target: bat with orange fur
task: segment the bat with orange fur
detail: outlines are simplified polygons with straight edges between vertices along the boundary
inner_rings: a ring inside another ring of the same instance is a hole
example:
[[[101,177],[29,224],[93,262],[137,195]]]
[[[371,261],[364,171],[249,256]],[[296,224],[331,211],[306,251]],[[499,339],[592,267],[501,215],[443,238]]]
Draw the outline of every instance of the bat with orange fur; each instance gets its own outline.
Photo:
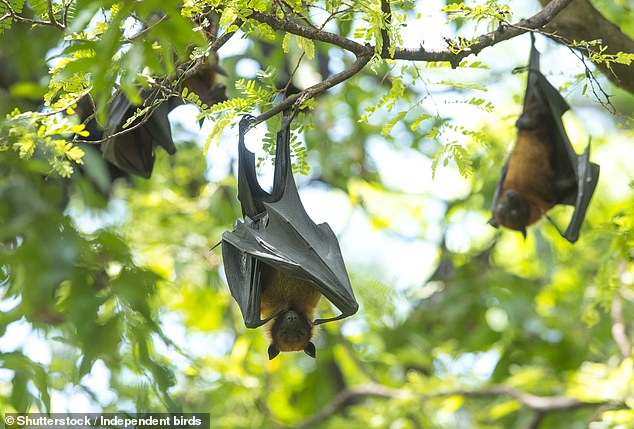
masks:
[[[518,130],[516,143],[505,165],[493,199],[492,216],[489,223],[495,227],[502,226],[519,231],[526,237],[526,228],[541,219],[555,205],[562,204],[574,206],[574,212],[565,233],[560,231],[562,236],[572,243],[577,241],[584,217],[598,180],[600,166],[589,161],[589,144],[581,155],[577,154],[571,144],[564,128],[561,117],[570,107],[557,90],[553,87],[539,70],[540,55],[534,45],[534,37],[531,33],[532,42],[523,112],[515,124]]]

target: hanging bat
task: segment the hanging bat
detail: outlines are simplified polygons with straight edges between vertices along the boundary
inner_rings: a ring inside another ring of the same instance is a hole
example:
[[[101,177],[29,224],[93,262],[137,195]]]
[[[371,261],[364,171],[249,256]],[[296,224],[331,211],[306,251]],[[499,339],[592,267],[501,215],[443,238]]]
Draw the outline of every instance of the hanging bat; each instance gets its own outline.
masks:
[[[128,130],[105,141],[102,145],[102,152],[105,159],[125,171],[148,179],[152,173],[155,157],[155,148],[161,146],[171,155],[175,153],[176,148],[172,139],[171,129],[168,118],[169,111],[184,103],[179,98],[173,97],[154,106],[153,105],[160,95],[158,90],[144,91],[140,94],[144,101],[142,106],[134,106],[123,92],[119,92],[115,97],[110,107],[105,135],[110,136],[123,131]],[[227,76],[225,72],[217,65],[217,57],[211,55],[209,60],[197,64],[189,73],[180,88],[186,87],[191,92],[198,94],[202,102],[208,105],[212,105],[227,100],[225,85],[216,82],[218,74]],[[137,110],[145,106],[152,106],[149,111],[135,120],[124,130],[123,126],[127,120],[133,116]]]
[[[238,221],[232,232],[222,233],[222,252],[226,277],[231,293],[241,310],[246,327],[256,328],[268,322],[271,341],[268,351],[269,359],[273,359],[281,351],[303,351],[313,358],[316,354],[315,347],[311,340],[314,326],[348,317],[359,309],[351,287],[336,236],[327,223],[317,225],[310,219],[301,202],[292,173],[290,153],[290,116],[285,111],[281,129],[277,135],[273,190],[269,193],[263,190],[258,183],[255,168],[255,155],[245,147],[244,138],[250,124],[250,117],[244,118],[239,124],[239,143],[238,198],[241,204],[244,221]],[[342,312],[336,317],[314,320],[315,309],[322,295]]]
[[[560,234],[573,244],[577,240],[584,217],[598,180],[600,166],[589,161],[590,144],[580,156],[576,153],[569,140],[560,117],[569,109],[569,105],[539,70],[540,55],[534,45],[534,37],[531,32],[532,43],[523,111],[516,124],[518,130],[516,143],[505,165],[493,199],[492,216],[489,223],[495,227],[501,225],[521,232],[526,238],[526,227],[535,223],[543,216],[548,217],[546,212],[557,204],[573,205],[574,211],[571,220],[565,232]]]

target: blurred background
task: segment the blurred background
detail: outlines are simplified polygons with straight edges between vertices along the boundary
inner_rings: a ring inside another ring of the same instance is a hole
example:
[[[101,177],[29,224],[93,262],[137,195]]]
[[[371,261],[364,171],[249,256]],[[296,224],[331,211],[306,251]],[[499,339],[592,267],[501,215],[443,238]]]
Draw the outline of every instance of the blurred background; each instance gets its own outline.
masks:
[[[323,326],[316,335],[317,360],[295,352],[268,361],[263,330],[247,330],[225,283],[220,247],[210,250],[241,215],[237,195],[237,121],[243,113],[259,114],[275,103],[247,85],[295,93],[349,67],[355,57],[336,46],[314,42],[312,55],[306,42],[250,20],[216,52],[228,101],[207,107],[196,101],[173,108],[168,116],[176,151],[173,156],[157,148],[149,180],[116,172],[104,162],[96,144],[74,144],[84,153],[82,166],[72,163],[70,148],[86,117],[72,98],[90,91],[102,125],[107,121],[106,102],[117,86],[133,101],[141,95],[135,85],[154,82],[149,77],[177,73],[184,60],[209,56],[196,16],[219,2],[144,2],[140,5],[82,0],[75,2],[2,2],[0,15],[18,14],[35,22],[0,18],[0,113],[6,118],[0,127],[0,412],[160,411],[209,412],[213,428],[345,427],[350,428],[634,428],[634,367],[631,360],[634,305],[634,96],[611,82],[579,53],[538,34],[543,73],[572,106],[563,121],[578,153],[591,141],[591,160],[601,165],[601,175],[578,242],[572,246],[545,220],[529,229],[528,236],[487,226],[492,198],[502,167],[515,139],[515,122],[521,111],[527,74],[512,71],[528,63],[530,40],[527,34],[494,45],[453,70],[448,63],[376,60],[355,76],[315,98],[313,110],[299,118],[293,144],[296,178],[304,205],[315,223],[328,222],[338,237],[360,309],[353,317]],[[459,35],[470,38],[496,28],[493,21],[467,18],[448,21],[450,0],[391,2],[401,46],[440,50]],[[314,25],[363,43],[376,41],[369,34],[381,2],[272,2],[283,10],[294,10]],[[247,146],[257,154],[261,183],[271,186],[274,121],[259,125],[247,135]],[[634,37],[634,21],[630,2],[595,0],[591,3],[630,38]],[[511,23],[532,16],[542,8],[537,1],[507,1]],[[269,2],[225,2],[224,10],[270,10]],[[563,230],[572,210],[557,206],[551,216]],[[220,11],[220,34],[240,16]],[[334,314],[330,304],[322,299],[320,314]],[[57,28],[43,9],[52,4]],[[155,26],[150,19],[158,8],[164,13]],[[492,9],[498,2],[466,3]]]

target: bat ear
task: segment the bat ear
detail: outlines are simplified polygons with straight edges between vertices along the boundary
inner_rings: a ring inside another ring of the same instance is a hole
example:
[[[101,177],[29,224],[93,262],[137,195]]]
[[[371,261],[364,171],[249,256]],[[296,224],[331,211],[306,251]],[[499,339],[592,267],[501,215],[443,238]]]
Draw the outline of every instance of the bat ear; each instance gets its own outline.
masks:
[[[280,351],[276,345],[274,344],[270,344],[270,345],[268,348],[268,354],[269,360],[271,360],[277,356],[280,352]]]
[[[313,358],[316,358],[316,349],[314,344],[310,341],[305,345],[304,352],[309,356]]]

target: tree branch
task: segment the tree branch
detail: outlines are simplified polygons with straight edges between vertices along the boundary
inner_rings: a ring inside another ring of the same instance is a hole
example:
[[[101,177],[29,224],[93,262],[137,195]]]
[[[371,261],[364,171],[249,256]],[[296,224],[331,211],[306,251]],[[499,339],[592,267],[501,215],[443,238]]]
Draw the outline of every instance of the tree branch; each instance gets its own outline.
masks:
[[[64,30],[66,28],[56,20],[53,8],[52,0],[47,0],[48,10],[48,16],[50,21],[52,25],[60,29]]]
[[[211,43],[210,48],[211,51],[216,52],[234,35],[235,35],[235,31],[227,31],[217,38]],[[241,27],[244,22],[241,18],[237,18],[229,27],[230,28],[234,26]]]
[[[526,407],[537,412],[545,412],[576,409],[581,407],[601,405],[603,403],[581,401],[576,399],[564,396],[539,396],[519,391],[511,387],[501,385],[497,385],[487,389],[471,391],[457,391],[436,395],[429,395],[428,400],[434,397],[451,396],[456,395],[475,398],[501,396],[509,396],[519,401]]]
[[[4,4],[7,9],[8,13],[7,13],[0,17],[0,22],[8,18],[12,18],[19,22],[23,22],[35,25],[41,25],[52,26],[59,29],[64,30],[65,28],[63,25],[56,21],[52,12],[52,6],[50,0],[49,1],[49,17],[53,16],[50,21],[31,19],[23,17],[17,14],[8,1],[9,0],[0,0],[1,3]]]
[[[456,54],[450,50],[434,51],[427,51],[422,47],[418,49],[398,48],[395,51],[394,59],[417,61],[447,61],[451,63],[452,67],[457,67],[461,60],[470,55],[476,55],[485,48],[492,46],[498,43],[518,36],[532,30],[536,30],[542,27],[554,19],[557,14],[569,5],[574,0],[553,0],[538,13],[527,19],[523,19],[515,24],[503,25],[491,32],[481,35],[476,38],[477,42]]]
[[[320,82],[286,99],[272,108],[255,118],[251,121],[251,125],[253,126],[272,117],[295,104],[297,107],[307,100],[350,78],[362,70],[372,57],[371,53],[364,53],[358,56],[352,65],[347,69],[339,73],[335,74]]]
[[[381,29],[382,47],[381,55],[384,59],[389,57],[390,48],[391,44],[389,36],[387,29],[383,28]],[[391,22],[391,13],[390,0],[381,0],[381,8],[382,12],[385,16],[385,22],[388,26]]]
[[[305,429],[319,424],[338,412],[359,400],[371,397],[377,397],[387,399],[405,399],[413,397],[410,393],[396,389],[389,388],[379,384],[366,384],[358,386],[353,389],[346,389],[341,392],[328,404],[318,413],[308,418],[298,425],[293,427],[295,429]]]
[[[274,15],[255,11],[249,17],[259,22],[264,23],[277,30],[282,30],[306,38],[327,43],[338,46],[353,53],[358,57],[373,52],[373,47],[363,45],[334,33],[319,29],[302,26],[289,20],[280,19]]]
[[[509,386],[498,385],[480,390],[458,390],[425,395],[418,395],[406,390],[391,388],[375,383],[369,383],[341,391],[335,398],[320,411],[292,428],[295,429],[303,429],[317,425],[351,405],[363,399],[372,397],[388,399],[417,399],[423,402],[434,399],[455,396],[460,396],[472,398],[482,398],[502,396],[507,396],[517,400],[525,407],[534,412],[535,416],[531,421],[529,428],[537,428],[544,414],[548,412],[571,410],[583,407],[601,406],[608,402],[587,402],[564,396],[539,396],[519,391]]]
[[[552,20],[546,27],[547,32],[553,34],[552,38],[560,44],[562,37],[568,40],[601,40],[603,46],[607,47],[605,54],[615,54],[619,52],[634,53],[634,40],[627,35],[616,25],[607,19],[587,0],[573,0],[571,6]],[[595,64],[612,83],[634,94],[634,75],[631,65],[613,63],[609,66],[604,63]],[[545,8],[555,2],[548,0],[539,0]],[[582,53],[587,55],[587,51]]]
[[[363,45],[334,33],[315,28],[303,26],[286,19],[281,19],[274,15],[253,10],[249,18],[268,25],[274,29],[288,32],[309,39],[323,42],[340,47],[355,54],[356,60],[349,69],[344,70],[305,90],[286,99],[282,102],[254,119],[253,125],[268,119],[296,103],[300,104],[307,100],[348,79],[361,71],[373,56],[375,51],[373,47],[368,45]],[[531,30],[540,28],[550,21],[573,0],[554,0],[541,11],[528,19],[519,21],[516,25],[502,26],[495,31],[480,36],[477,42],[459,53],[455,53],[450,50],[436,51],[427,51],[423,48],[415,49],[395,49],[393,59],[417,61],[448,61],[456,68],[464,57],[478,53],[483,49]],[[381,57],[390,58],[389,50],[386,50],[385,38],[389,39],[386,32],[381,34],[384,38],[384,44]],[[382,8],[391,14],[387,0],[383,0]]]

